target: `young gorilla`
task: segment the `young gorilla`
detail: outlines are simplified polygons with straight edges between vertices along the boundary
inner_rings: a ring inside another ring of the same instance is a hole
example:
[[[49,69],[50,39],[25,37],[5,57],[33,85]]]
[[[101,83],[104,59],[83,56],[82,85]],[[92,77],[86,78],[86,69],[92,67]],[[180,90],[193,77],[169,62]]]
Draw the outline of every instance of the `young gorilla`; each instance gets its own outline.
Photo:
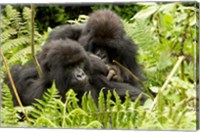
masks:
[[[85,92],[90,91],[95,100],[96,96],[97,98],[97,93],[95,89],[89,84],[89,80],[91,71],[91,65],[87,55],[85,51],[81,45],[76,42],[69,39],[64,40],[57,40],[50,42],[46,45],[38,56],[39,60],[43,73],[42,77],[39,78],[35,67],[29,65],[29,66],[25,67],[17,65],[11,68],[11,72],[21,100],[24,106],[30,105],[34,102],[35,98],[42,99],[43,94],[52,86],[53,81],[55,81],[56,86],[58,89],[63,101],[65,100],[65,94],[71,87],[78,95],[76,96],[80,99]],[[12,89],[7,76],[5,80],[12,92],[12,90]],[[17,101],[14,94],[13,95],[14,105],[18,105]]]

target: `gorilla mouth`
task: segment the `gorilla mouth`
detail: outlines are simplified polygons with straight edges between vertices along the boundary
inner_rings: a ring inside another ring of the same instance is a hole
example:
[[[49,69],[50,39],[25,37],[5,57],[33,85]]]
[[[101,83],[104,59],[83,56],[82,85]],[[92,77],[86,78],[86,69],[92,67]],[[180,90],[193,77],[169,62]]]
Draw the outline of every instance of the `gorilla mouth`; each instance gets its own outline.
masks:
[[[86,76],[86,78],[80,81],[76,80],[72,81],[71,82],[68,86],[68,88],[71,88],[76,91],[77,90],[86,89],[87,86],[89,86],[89,80]]]

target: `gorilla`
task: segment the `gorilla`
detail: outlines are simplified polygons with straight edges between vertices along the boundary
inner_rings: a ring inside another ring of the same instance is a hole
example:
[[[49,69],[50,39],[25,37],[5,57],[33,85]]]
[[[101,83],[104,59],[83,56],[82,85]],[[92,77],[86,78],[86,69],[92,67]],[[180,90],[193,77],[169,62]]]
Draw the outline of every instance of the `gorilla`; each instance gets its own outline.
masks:
[[[92,13],[79,39],[79,42],[81,42],[87,51],[88,51],[100,57],[107,64],[117,72],[118,78],[116,78],[116,80],[132,84],[134,86],[139,87],[138,82],[131,77],[128,73],[113,63],[113,60],[116,60],[127,68],[135,75],[139,78],[142,79],[142,73],[140,68],[136,60],[137,54],[137,47],[131,39],[132,38],[128,37],[123,27],[120,17],[110,10],[105,9],[103,10],[98,10]]]
[[[33,66],[27,65],[29,66],[24,66],[16,65],[11,68],[11,73],[13,77],[19,95],[22,102],[24,106],[30,105],[34,102],[35,98],[42,99],[43,94],[47,91],[47,89],[51,87],[53,82],[55,81],[55,84],[58,89],[63,101],[65,100],[65,93],[72,87],[77,94],[78,92],[78,97],[83,95],[87,91],[91,91],[94,97],[97,97],[93,91],[96,90],[90,86],[89,81],[91,70],[91,65],[89,60],[87,54],[83,48],[78,42],[67,39],[63,40],[59,40],[55,40],[44,46],[41,52],[38,56],[40,65],[43,73],[41,79],[38,75],[36,68]],[[18,105],[13,93],[12,89],[11,89],[13,96],[14,106]],[[6,76],[5,82],[11,88],[10,82]]]
[[[90,14],[90,18],[85,24],[75,25],[63,25],[56,29],[51,32],[47,41],[58,39],[70,38],[80,42],[87,52],[89,52],[90,56],[96,56],[96,58],[100,58],[106,65],[109,71],[107,75],[107,80],[113,80],[119,82],[123,82],[128,83],[140,89],[139,83],[128,73],[121,68],[112,61],[115,60],[127,68],[136,76],[141,80],[144,80],[143,74],[141,69],[137,61],[137,46],[126,33],[124,29],[123,25],[119,16],[112,11],[107,9],[103,9],[101,10],[97,10]]]
[[[44,46],[42,50],[38,55],[39,62],[41,66],[43,72],[42,77],[39,77],[37,71],[35,67],[29,65],[25,66],[16,65],[11,68],[11,73],[13,77],[18,93],[23,105],[26,106],[31,105],[36,99],[42,99],[43,94],[52,86],[53,82],[55,82],[55,84],[63,101],[65,101],[65,95],[67,91],[71,88],[77,93],[77,97],[80,101],[85,92],[90,92],[96,104],[98,101],[98,97],[99,93],[103,87],[106,88],[102,91],[106,94],[109,90],[112,92],[115,90],[123,101],[127,91],[129,93],[132,100],[135,100],[136,98],[142,91],[132,86],[127,83],[121,83],[108,80],[105,75],[107,74],[108,70],[104,62],[99,59],[93,58],[89,56],[82,46],[76,41],[69,39],[59,39],[57,40],[53,40],[49,42]],[[10,82],[7,76],[5,80],[12,92],[14,105],[17,106],[18,104],[15,96],[12,90]],[[143,96],[142,100],[146,99]],[[98,70],[98,73],[95,71]]]

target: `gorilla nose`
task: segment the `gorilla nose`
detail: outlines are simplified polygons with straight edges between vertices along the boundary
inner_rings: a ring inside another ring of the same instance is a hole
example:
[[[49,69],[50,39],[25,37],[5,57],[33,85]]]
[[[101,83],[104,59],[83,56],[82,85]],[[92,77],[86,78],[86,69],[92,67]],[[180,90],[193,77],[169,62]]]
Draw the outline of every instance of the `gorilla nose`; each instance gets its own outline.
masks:
[[[84,81],[86,78],[86,74],[81,70],[75,73],[75,78],[79,81]]]
[[[85,78],[85,74],[83,73],[79,73],[81,74],[77,74],[77,79],[80,80],[84,80]]]

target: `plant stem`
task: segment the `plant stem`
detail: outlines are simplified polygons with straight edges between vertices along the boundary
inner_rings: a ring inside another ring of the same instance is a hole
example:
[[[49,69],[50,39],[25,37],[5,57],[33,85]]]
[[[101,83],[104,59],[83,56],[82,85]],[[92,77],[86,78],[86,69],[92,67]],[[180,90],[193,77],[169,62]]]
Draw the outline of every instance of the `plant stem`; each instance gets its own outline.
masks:
[[[31,49],[33,60],[37,69],[38,73],[41,78],[42,74],[42,71],[39,63],[36,56],[35,55],[34,39],[34,25],[35,27],[34,23],[36,23],[34,21],[35,9],[33,4],[31,4]]]
[[[166,87],[170,81],[172,77],[177,70],[179,66],[181,63],[185,58],[184,56],[180,56],[177,62],[173,68],[171,72],[167,78],[167,79],[161,88],[161,92],[165,90]],[[157,101],[158,95],[157,95],[154,100],[152,105],[150,109],[152,110],[154,107]]]

